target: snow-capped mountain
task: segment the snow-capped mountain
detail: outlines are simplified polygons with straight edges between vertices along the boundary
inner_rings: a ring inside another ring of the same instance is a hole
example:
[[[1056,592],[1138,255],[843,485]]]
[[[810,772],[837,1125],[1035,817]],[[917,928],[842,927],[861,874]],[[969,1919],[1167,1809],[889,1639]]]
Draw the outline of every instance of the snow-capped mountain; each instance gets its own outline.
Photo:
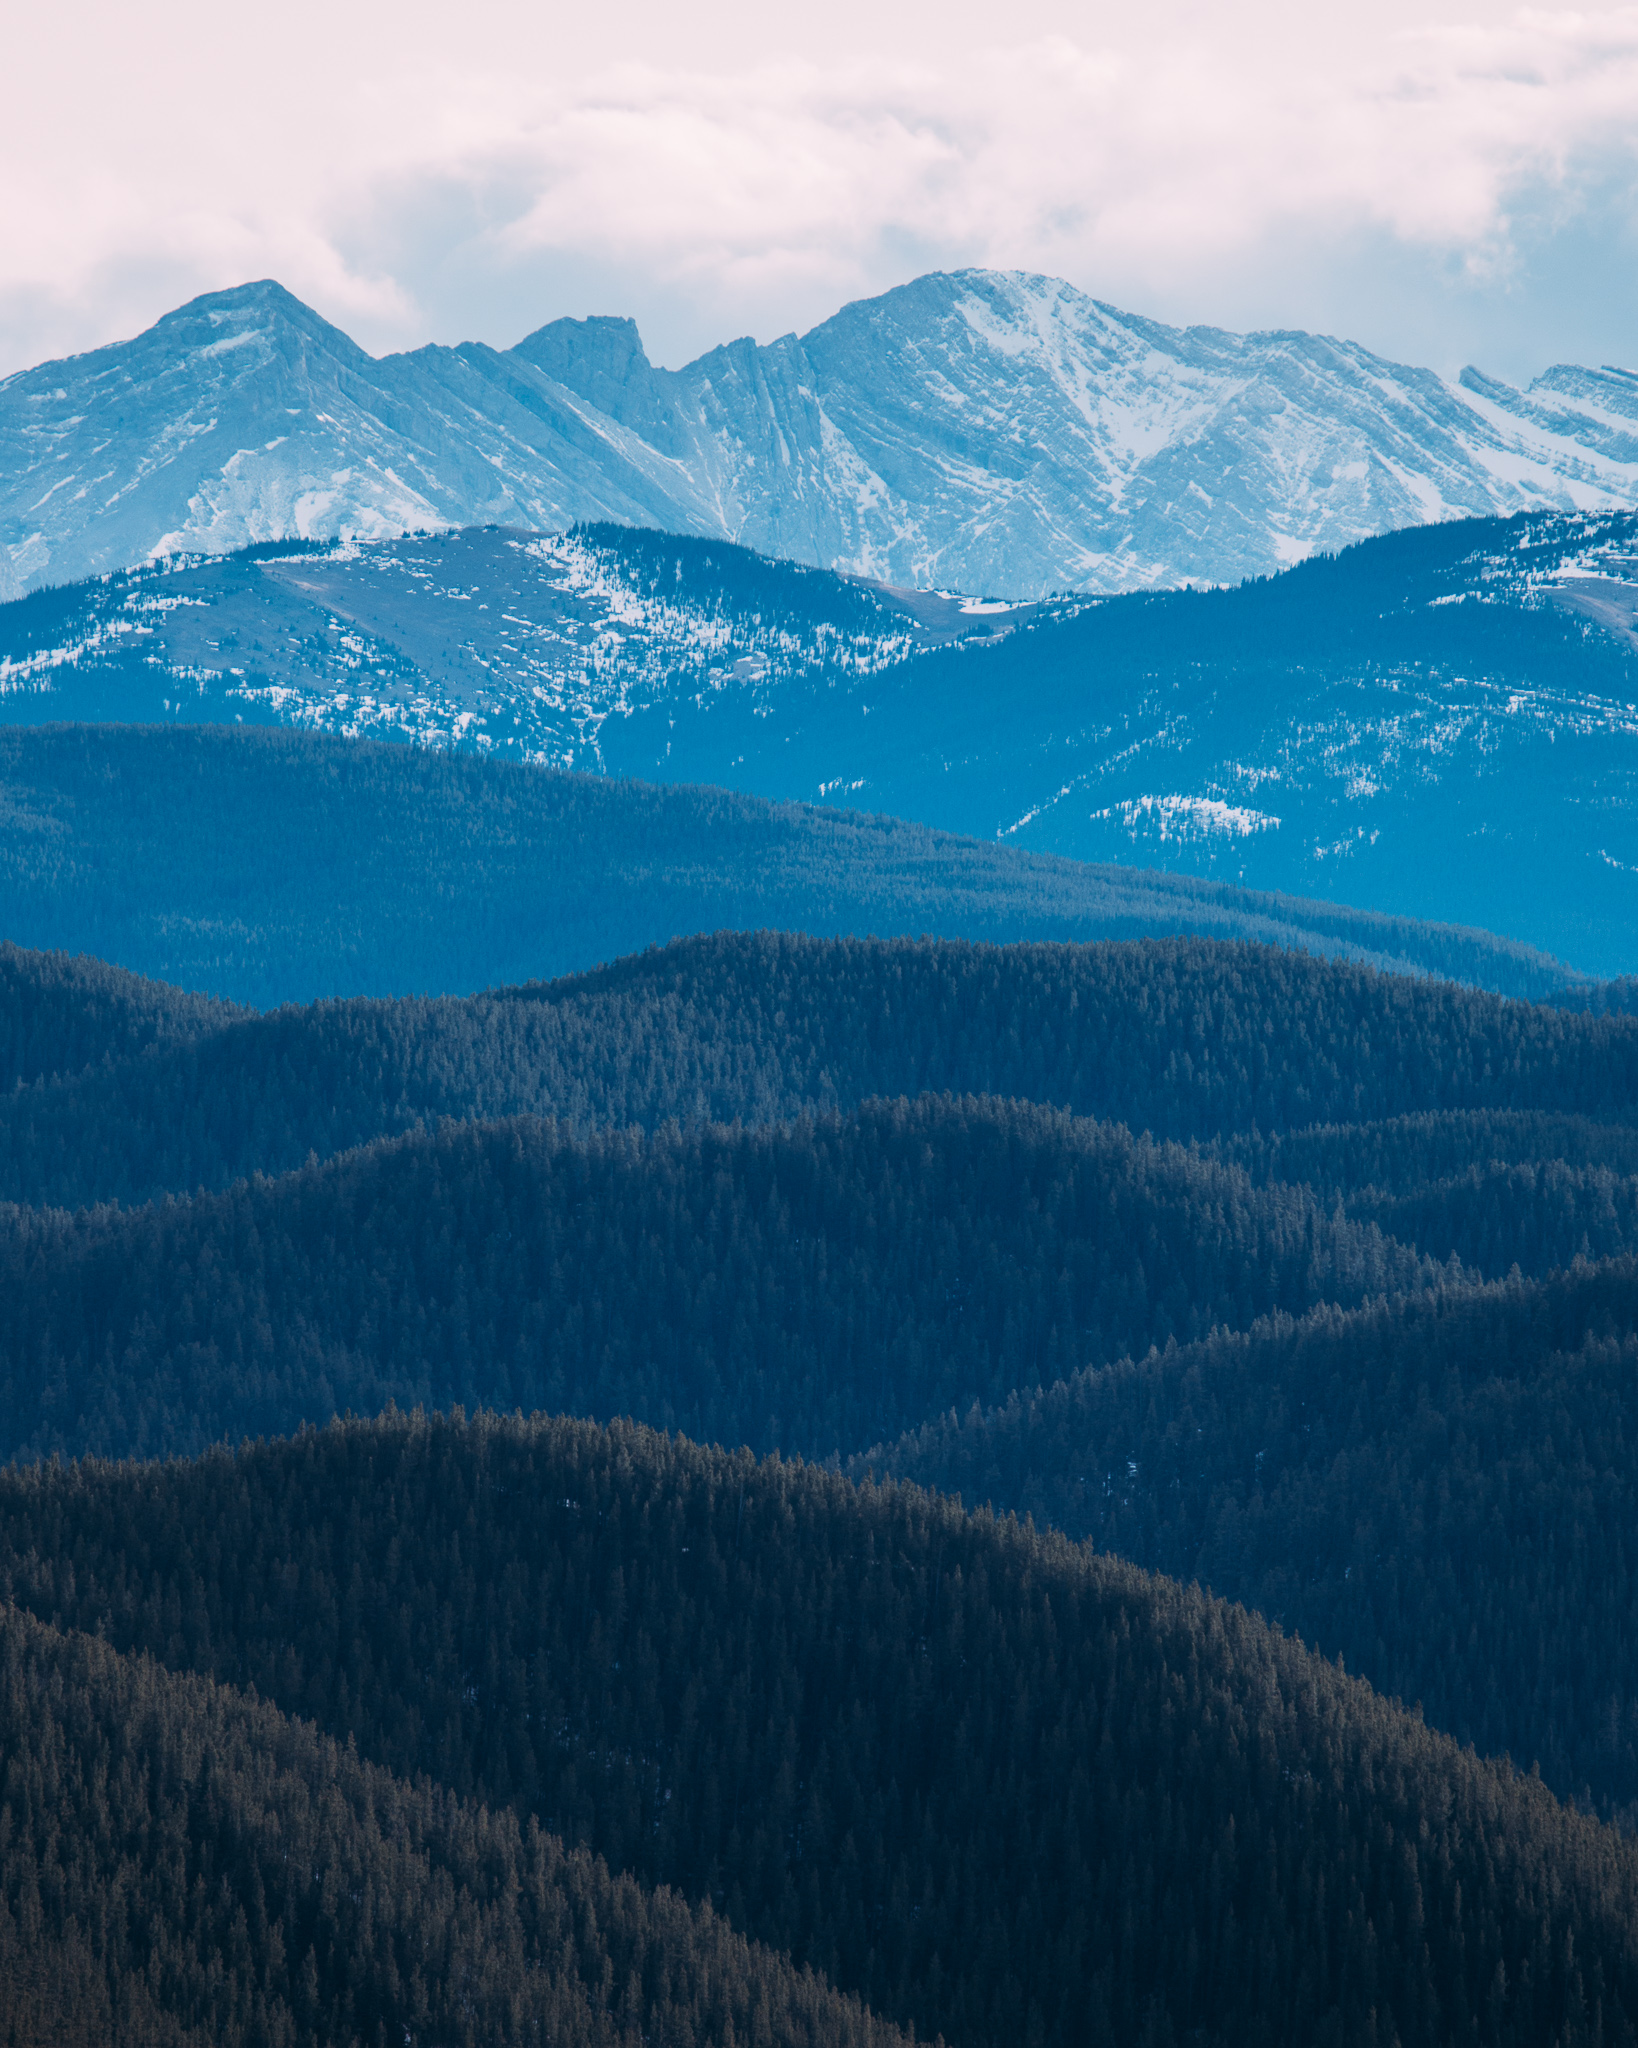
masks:
[[[577,520],[611,519],[739,540],[773,554],[904,584],[1022,595],[1236,581],[1401,525],[1536,506],[1589,509],[1638,503],[1638,375],[1559,366],[1521,391],[1469,370],[1454,382],[1321,336],[1165,328],[1036,275],[969,271],[927,276],[766,346],[738,340],[675,372],[652,367],[630,320],[555,321],[506,352],[473,343],[374,359],[272,282],[196,299],[136,339],[0,381],[0,596],[158,557],[295,536],[375,536],[481,522],[557,531]]]
[[[558,529],[579,517],[603,516],[644,524],[675,517],[688,483],[677,468],[612,419],[540,375],[523,358],[478,347],[429,349],[376,361],[276,284],[263,283],[193,301],[132,341],[17,375],[0,384],[0,530],[15,587],[66,581],[184,550],[227,551],[249,543],[293,536],[399,534],[407,528],[491,521]]]
[[[550,534],[493,526],[362,541],[263,544],[225,556],[174,557],[0,606],[0,721],[70,718],[275,720],[355,736],[477,747],[556,767],[604,770],[603,733],[648,710],[670,716],[726,694],[766,718],[792,687],[840,688],[967,637],[987,642],[1045,614],[1070,615],[1078,601],[1016,606],[977,604],[953,595],[904,592],[760,556],[731,544],[609,524]]]
[[[891,588],[767,558],[724,542],[607,524],[550,536],[492,527],[371,542],[286,544],[152,565],[0,606],[0,720],[278,720],[334,732],[464,746],[654,781],[706,783],[903,817],[1031,851],[1154,869],[1507,933],[1594,973],[1638,973],[1638,513],[1533,514],[1409,528],[1236,589],[1051,600],[1016,607]]]

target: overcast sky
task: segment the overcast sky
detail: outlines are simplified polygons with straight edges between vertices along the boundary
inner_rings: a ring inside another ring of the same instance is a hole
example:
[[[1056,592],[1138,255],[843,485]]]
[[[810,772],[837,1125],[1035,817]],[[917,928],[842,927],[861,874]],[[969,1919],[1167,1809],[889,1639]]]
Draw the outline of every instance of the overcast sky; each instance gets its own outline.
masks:
[[[1638,9],[1570,11],[1444,0],[1340,8],[1269,0],[903,5],[901,0],[826,0],[800,12],[741,1],[291,0],[252,10],[213,0],[0,0],[7,87],[0,133],[0,372],[133,333],[193,293],[272,274],[376,353],[429,340],[510,342],[561,313],[631,312],[656,360],[672,364],[747,331],[765,341],[927,269],[973,264],[1047,271],[1118,305],[1180,323],[1324,329],[1450,371],[1469,361],[1519,379],[1561,359],[1638,365]]]

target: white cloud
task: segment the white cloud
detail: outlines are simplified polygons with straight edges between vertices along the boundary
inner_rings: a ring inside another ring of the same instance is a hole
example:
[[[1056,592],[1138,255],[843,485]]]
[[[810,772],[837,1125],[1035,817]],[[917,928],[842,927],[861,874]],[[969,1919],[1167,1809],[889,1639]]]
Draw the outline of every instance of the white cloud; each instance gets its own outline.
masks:
[[[6,367],[129,328],[190,291],[273,273],[374,347],[481,332],[503,341],[559,311],[636,309],[663,357],[748,328],[766,337],[935,263],[1044,268],[1143,311],[1264,324],[1323,324],[1334,308],[1377,346],[1430,345],[1444,319],[1455,345],[1489,319],[1577,352],[1575,324],[1627,327],[1631,292],[1589,275],[1582,308],[1551,248],[1628,225],[1638,104],[1638,11],[1481,13],[1432,28],[1259,5],[1096,19],[1038,3],[1029,40],[995,48],[974,12],[925,49],[889,9],[891,33],[852,33],[844,0],[826,45],[874,56],[820,57],[812,47],[745,48],[731,11],[679,62],[659,16],[627,15],[622,47],[668,60],[611,64],[609,43],[586,29],[563,58],[508,0],[492,0],[454,44],[443,15],[401,9],[387,70],[368,31],[386,17],[346,9],[324,65],[294,25],[299,64],[273,55],[228,88],[235,52],[211,42],[199,10],[174,65],[124,50],[44,91],[0,143],[7,190],[35,189],[0,222],[0,344]]]

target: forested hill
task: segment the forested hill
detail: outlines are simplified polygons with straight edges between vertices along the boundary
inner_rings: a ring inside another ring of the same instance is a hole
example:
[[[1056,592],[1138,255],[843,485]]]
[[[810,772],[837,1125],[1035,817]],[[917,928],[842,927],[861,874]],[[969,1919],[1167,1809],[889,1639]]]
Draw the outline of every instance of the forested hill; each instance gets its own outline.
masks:
[[[605,759],[625,772],[719,782],[777,797],[856,786],[859,803],[980,837],[1091,860],[1149,863],[1297,894],[1347,897],[1409,914],[1507,931],[1595,973],[1630,976],[1638,965],[1638,637],[1638,514],[1440,522],[1399,531],[1231,588],[1122,596],[1009,633],[984,653],[968,645],[927,654],[876,677],[688,694],[605,728]]]
[[[1479,1113],[1440,1170],[1448,1174],[1498,1157],[1491,1111],[1624,1125],[1638,1117],[1638,1019],[1555,1009],[1271,948],[1194,940],[996,948],[955,943],[834,941],[732,934],[677,943],[578,977],[456,1001],[351,1002],[233,1017],[179,998],[158,1043],[146,1023],[109,1025],[106,1056],[69,1075],[0,1097],[0,1199],[66,1206],[219,1185],[449,1117],[550,1116],[581,1130],[704,1120],[758,1122],[924,1091],[1022,1098],[1188,1142],[1447,1112]],[[54,1015],[64,963],[11,953],[1,992],[13,1041],[34,1042]]]
[[[266,2043],[440,2042],[459,2048],[693,2048],[700,2040],[757,2042],[763,2048],[897,2048],[904,2037],[813,1976],[743,1941],[703,1904],[695,1911],[670,1892],[647,1892],[503,1808],[491,1813],[426,1780],[399,1780],[273,1708],[79,1635],[65,1635],[0,1604],[0,2040],[9,2048],[253,2048]]]
[[[1431,1721],[1487,1752],[1536,1762],[1558,1792],[1638,1819],[1638,1651],[1628,1619],[1638,1556],[1638,1475],[1631,1449],[1631,1395],[1638,1363],[1638,1267],[1631,1256],[1567,1271],[1281,1318],[1019,1394],[990,1409],[952,1413],[855,1463],[857,1470],[905,1476],[1023,1514],[1256,1607],[1388,1693],[1423,1703]]]
[[[1379,1121],[1316,1124],[1302,1129],[1236,1132],[1213,1147],[1222,1158],[1245,1167],[1253,1179],[1311,1183],[1319,1189],[1352,1195],[1405,1190],[1460,1177],[1479,1166],[1496,1161],[1543,1166],[1563,1162],[1581,1169],[1606,1169],[1623,1176],[1638,1173],[1638,1123],[1625,1115],[1610,1123],[1583,1114],[1529,1109],[1419,1112]]]
[[[1120,866],[1090,866],[875,816],[777,804],[713,789],[572,775],[481,758],[267,730],[89,725],[0,729],[0,937],[24,946],[88,953],[170,982],[261,1006],[314,997],[471,991],[576,971],[681,935],[721,929],[776,928],[814,933],[1075,941],[1191,933],[1340,953],[1536,998],[1581,980],[1545,954],[1505,938]]]
[[[41,1620],[105,1638],[67,1651],[14,1622],[5,1629],[12,1665],[108,1670],[112,1652],[146,1649],[307,1716],[369,1761],[530,1816],[648,1883],[667,1883],[902,2023],[963,2048],[994,2042],[1355,2043],[1630,2043],[1638,2034],[1638,1856],[1614,1831],[1562,1809],[1539,1781],[1477,1758],[1237,1607],[908,1488],[860,1489],[834,1474],[582,1423],[385,1419],[186,1463],[40,1468],[0,1477],[0,1585]],[[140,1798],[142,1780],[99,1764],[152,1738],[111,1681],[54,1734],[51,1685],[11,1680],[2,1697],[32,1751],[77,1746],[86,1785]],[[230,1838],[243,1749],[228,1740],[206,1797],[156,1772],[178,1808]],[[415,1892],[379,1900],[377,1945],[356,1958],[364,1971],[420,1908]],[[317,1746],[302,1735],[256,1795],[276,1807]],[[42,1772],[26,1835],[12,1823],[9,1859],[58,1824]],[[411,1873],[422,1845],[383,1799],[376,1826]],[[342,1863],[324,1888],[344,1930],[359,1907]],[[470,1880],[505,1911],[506,1856],[496,1854]],[[264,1879],[271,1905],[303,1883],[306,1858]],[[353,1839],[372,1848],[367,1809]]]
[[[0,2048],[110,2040],[120,2048],[390,2048],[552,2039],[569,2048],[886,2048],[900,2036],[1031,2048],[1638,2044],[1638,1853],[1614,1824],[1638,1817],[1638,1663],[1630,1628],[1638,1514],[1638,1021],[1611,1004],[1557,1007],[1274,946],[1186,937],[1066,946],[721,932],[486,994],[237,1009],[63,954],[0,953],[0,1549]],[[972,1509],[986,1499],[1060,1525],[1048,1534]]]
[[[294,1175],[130,1212],[15,1214],[0,1221],[0,1455],[163,1454],[389,1404],[634,1416],[702,1438],[824,1458],[1011,1390],[1267,1313],[1403,1290],[1443,1277],[1439,1265],[1318,1204],[1307,1188],[1253,1188],[1241,1171],[1030,1105],[925,1099],[771,1129],[620,1134],[584,1142],[529,1119],[385,1142]]]
[[[244,1014],[232,1006],[133,974],[92,957],[27,951],[0,940],[0,1094],[37,1082],[59,1082],[156,1047],[188,1044]]]

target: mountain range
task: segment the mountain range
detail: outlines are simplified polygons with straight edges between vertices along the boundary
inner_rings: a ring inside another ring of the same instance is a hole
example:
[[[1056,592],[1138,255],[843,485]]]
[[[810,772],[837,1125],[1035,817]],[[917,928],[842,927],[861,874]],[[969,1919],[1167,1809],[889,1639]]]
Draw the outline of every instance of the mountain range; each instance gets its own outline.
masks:
[[[890,814],[977,842],[1312,899],[1298,914],[1256,913],[1313,934],[1315,900],[1506,934],[1592,975],[1638,971],[1638,514],[1527,514],[1408,528],[1231,590],[1155,592],[1010,605],[900,589],[772,559],[728,543],[601,523],[550,536],[486,527],[367,543],[277,544],[123,572],[0,606],[0,721],[271,722],[476,751],[536,764]],[[807,929],[997,931],[946,904],[934,926],[898,921],[932,911],[920,884],[885,923],[833,923],[835,890],[783,895],[781,912]],[[139,953],[76,916],[74,941],[172,977],[206,971],[192,952]],[[1158,931],[1221,929],[1151,876],[1115,892],[1147,891]],[[20,914],[10,935],[61,944],[50,912]],[[1108,915],[1110,868],[1068,891]],[[503,973],[547,971],[542,959],[509,955]],[[1360,929],[1349,937],[1373,953],[1402,949]],[[628,931],[630,943],[698,926]],[[1048,925],[1027,920],[1008,936],[1045,936]],[[605,956],[554,952],[553,968]]]
[[[495,523],[547,531],[602,518],[736,540],[772,554],[894,582],[1014,596],[1238,581],[1397,526],[1544,505],[1595,510],[1638,499],[1638,376],[1622,370],[1556,365],[1521,390],[1468,368],[1454,381],[1324,336],[1171,328],[1108,306],[1043,276],[974,270],[929,275],[764,346],[740,338],[675,371],[653,366],[630,319],[555,320],[505,351],[470,341],[375,359],[271,280],[197,298],[132,339],[0,381],[0,597],[185,551],[226,551],[253,542]]]
[[[0,385],[0,2048],[1455,2048],[1638,2048],[1638,533],[1638,377],[1558,368],[1527,390],[1403,369],[1326,339],[1157,328],[1036,277],[932,276],[786,339],[657,370],[629,321],[556,321],[508,352],[469,345],[374,360],[272,284],[198,300],[136,341]]]

